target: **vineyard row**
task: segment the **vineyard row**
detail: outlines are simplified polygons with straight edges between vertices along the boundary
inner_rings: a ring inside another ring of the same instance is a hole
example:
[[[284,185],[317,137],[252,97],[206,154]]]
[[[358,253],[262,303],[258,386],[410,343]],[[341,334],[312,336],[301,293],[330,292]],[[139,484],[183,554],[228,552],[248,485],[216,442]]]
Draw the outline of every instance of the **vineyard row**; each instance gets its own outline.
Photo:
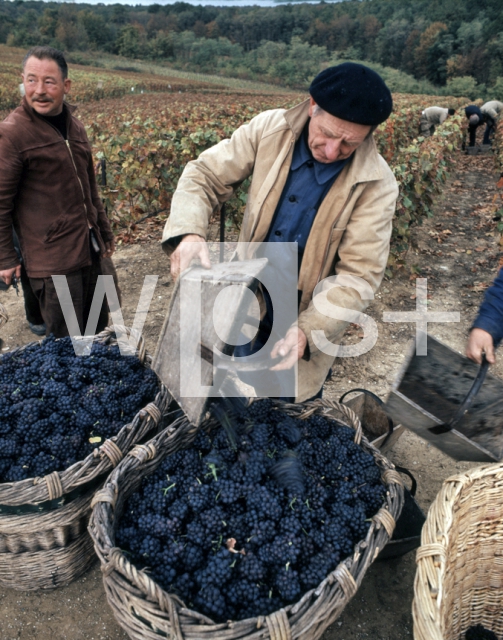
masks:
[[[171,198],[184,166],[206,149],[232,134],[237,127],[261,111],[280,105],[286,107],[295,105],[301,96],[217,95],[190,94],[148,95],[122,100],[118,110],[116,102],[102,102],[82,106],[81,113],[97,159],[106,159],[106,185],[102,183],[102,193],[113,224],[117,229],[132,224],[148,215],[168,216]],[[392,167],[400,187],[400,191],[394,223],[390,267],[399,266],[408,247],[411,226],[432,215],[432,207],[445,182],[456,151],[460,148],[464,133],[464,117],[460,114],[448,119],[430,139],[418,138],[419,120],[422,109],[432,104],[430,96],[402,96],[397,100],[394,114],[374,133],[379,150]],[[239,227],[248,184],[244,184],[227,207],[230,219]],[[459,108],[463,103],[463,99],[442,99],[437,102]]]

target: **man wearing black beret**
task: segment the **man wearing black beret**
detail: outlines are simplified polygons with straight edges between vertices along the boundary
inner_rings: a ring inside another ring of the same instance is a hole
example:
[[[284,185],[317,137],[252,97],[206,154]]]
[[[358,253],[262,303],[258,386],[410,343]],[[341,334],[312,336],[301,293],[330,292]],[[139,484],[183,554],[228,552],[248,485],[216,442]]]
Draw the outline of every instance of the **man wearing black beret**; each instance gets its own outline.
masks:
[[[313,303],[313,292],[322,293],[326,286],[328,304],[360,312],[364,310],[379,287],[386,267],[398,187],[392,171],[377,151],[372,132],[392,112],[392,97],[382,78],[367,66],[348,62],[322,71],[311,83],[309,99],[288,110],[280,109],[263,112],[235,131],[231,138],[202,153],[197,160],[188,163],[178,183],[162,238],[162,246],[171,257],[171,273],[175,278],[196,258],[207,268],[211,266],[205,241],[210,216],[231,197],[236,186],[252,175],[239,241],[244,242],[297,242],[299,255],[298,291],[299,295],[299,319],[275,343],[270,357],[282,358],[275,370],[289,369],[298,364],[298,389],[296,401],[303,401],[318,394],[334,361],[334,356],[319,348],[315,332],[321,330],[329,342],[336,344],[349,322],[322,314]],[[367,292],[363,297],[352,286],[332,287],[326,279],[332,275],[357,277]],[[261,334],[270,324],[270,309],[263,303],[260,328],[250,353],[262,346]]]

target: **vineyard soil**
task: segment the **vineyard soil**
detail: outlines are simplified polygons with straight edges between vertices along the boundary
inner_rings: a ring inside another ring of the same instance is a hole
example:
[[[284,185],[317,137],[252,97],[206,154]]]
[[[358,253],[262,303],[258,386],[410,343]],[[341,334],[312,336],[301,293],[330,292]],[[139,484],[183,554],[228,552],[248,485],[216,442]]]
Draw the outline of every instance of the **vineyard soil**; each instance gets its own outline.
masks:
[[[455,174],[446,186],[433,218],[414,230],[405,265],[391,280],[385,280],[368,313],[377,321],[379,336],[376,346],[365,355],[338,363],[332,378],[326,385],[325,395],[336,400],[343,392],[354,387],[365,387],[385,398],[408,351],[415,329],[412,324],[389,324],[382,322],[383,311],[415,310],[415,276],[428,278],[429,309],[433,311],[460,311],[461,323],[430,324],[429,333],[462,352],[470,324],[474,317],[485,288],[495,275],[498,263],[499,237],[493,220],[496,200],[501,201],[492,156],[470,157],[461,154],[457,157]],[[5,640],[126,640],[127,636],[115,622],[104,595],[98,564],[86,575],[66,588],[46,593],[23,593],[0,589],[0,637]],[[411,607],[415,566],[413,552],[401,558],[375,563],[368,572],[360,589],[343,614],[323,636],[323,640],[412,640]],[[144,333],[149,350],[153,350],[168,306],[172,285],[168,270],[168,261],[157,242],[161,228],[151,221],[143,225],[141,235],[134,244],[120,246],[115,258],[124,299],[123,313],[126,325],[132,322],[144,276],[155,273],[159,278]],[[409,432],[405,432],[389,455],[393,462],[411,469],[418,480],[418,500],[423,510],[427,510],[445,478],[475,465],[455,462]],[[33,340],[24,319],[21,299],[12,291],[1,296],[11,317],[9,323],[2,327],[2,337],[10,349]],[[351,326],[344,338],[350,342],[358,339],[359,327]],[[503,378],[503,355],[493,371]]]

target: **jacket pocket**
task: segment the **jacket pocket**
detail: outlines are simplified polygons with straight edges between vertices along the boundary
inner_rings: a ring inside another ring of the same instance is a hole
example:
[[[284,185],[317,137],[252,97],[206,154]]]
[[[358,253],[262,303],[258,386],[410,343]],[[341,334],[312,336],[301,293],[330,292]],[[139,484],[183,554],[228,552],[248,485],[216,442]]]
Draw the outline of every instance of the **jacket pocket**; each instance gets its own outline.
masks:
[[[51,242],[61,231],[66,224],[67,214],[65,213],[54,221],[51,225],[47,230],[47,232],[44,237],[44,242]]]

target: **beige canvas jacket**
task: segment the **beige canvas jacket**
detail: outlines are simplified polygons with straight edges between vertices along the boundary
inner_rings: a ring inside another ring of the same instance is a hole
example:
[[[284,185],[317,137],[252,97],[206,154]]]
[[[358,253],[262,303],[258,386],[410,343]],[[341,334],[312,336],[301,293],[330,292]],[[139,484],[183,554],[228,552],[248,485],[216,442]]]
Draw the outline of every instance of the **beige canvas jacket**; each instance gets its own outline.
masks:
[[[379,288],[387,262],[392,223],[398,189],[393,173],[377,151],[373,137],[369,137],[355,152],[351,161],[345,166],[319,208],[305,248],[297,287],[302,291],[298,324],[307,336],[310,357],[299,362],[297,402],[308,399],[319,391],[335,358],[320,351],[314,342],[312,330],[323,330],[329,342],[336,343],[349,322],[323,315],[313,306],[312,299],[314,288],[328,276],[336,274],[356,276],[366,281],[374,293]],[[295,143],[308,119],[309,100],[289,110],[281,109],[263,112],[235,131],[232,137],[203,152],[196,160],[188,163],[180,179],[172,201],[171,212],[165,226],[162,240],[164,249],[169,253],[172,249],[169,240],[192,232],[206,238],[209,216],[231,197],[234,189],[244,180],[253,174],[239,240],[243,242],[260,242],[264,240],[288,175]],[[327,299],[330,304],[362,312],[371,300],[361,298],[355,289],[347,287],[332,288],[325,282],[319,288],[330,288]]]

